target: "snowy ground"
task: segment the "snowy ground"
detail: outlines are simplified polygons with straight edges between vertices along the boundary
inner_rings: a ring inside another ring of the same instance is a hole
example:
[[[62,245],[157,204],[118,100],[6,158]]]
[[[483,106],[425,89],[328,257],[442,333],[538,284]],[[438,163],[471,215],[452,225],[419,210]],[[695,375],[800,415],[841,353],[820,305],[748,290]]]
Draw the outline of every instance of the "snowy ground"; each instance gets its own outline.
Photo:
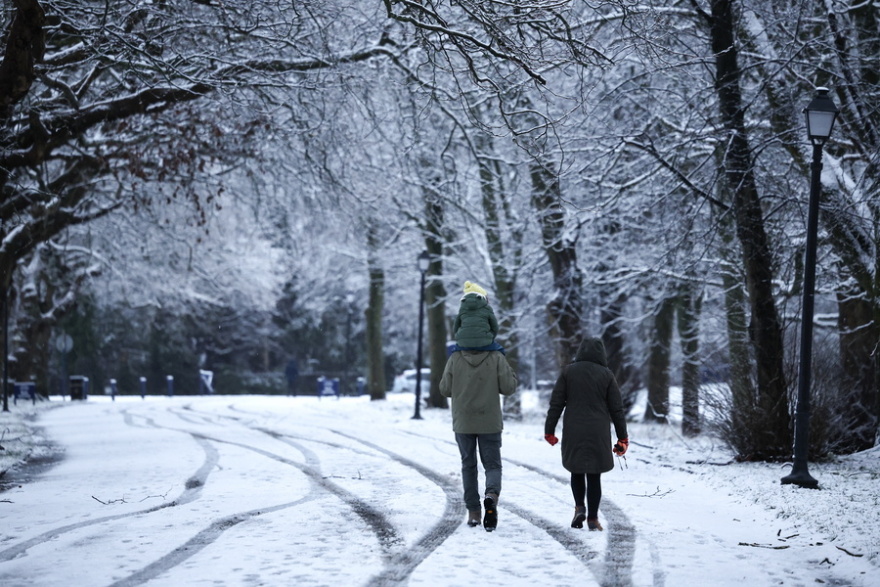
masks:
[[[566,586],[572,585],[643,586],[880,585],[880,448],[809,468],[821,485],[819,492],[779,484],[791,466],[731,463],[727,449],[709,437],[685,441],[672,427],[630,424],[631,448],[624,465],[603,476],[602,533],[569,528],[573,505],[558,449],[543,442],[543,411],[535,393],[524,393],[525,420],[506,424],[502,452],[505,464],[497,532],[467,527],[460,495],[460,464],[447,410],[421,410],[425,420],[412,420],[413,395],[398,394],[381,403],[362,398],[329,399],[251,396],[92,398],[85,402],[18,403],[0,416],[0,577],[1,586],[259,585]],[[64,452],[56,464],[40,466],[41,458],[51,456],[47,441]],[[26,457],[37,465],[13,465]]]

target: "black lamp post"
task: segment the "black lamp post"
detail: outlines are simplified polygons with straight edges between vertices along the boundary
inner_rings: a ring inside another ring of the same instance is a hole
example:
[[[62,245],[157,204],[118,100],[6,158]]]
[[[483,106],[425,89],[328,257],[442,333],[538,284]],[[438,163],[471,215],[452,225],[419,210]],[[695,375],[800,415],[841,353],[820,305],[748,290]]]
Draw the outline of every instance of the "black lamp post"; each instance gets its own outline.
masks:
[[[818,87],[816,96],[805,109],[807,132],[813,147],[811,170],[811,183],[804,268],[802,314],[799,371],[794,437],[794,458],[791,473],[781,479],[782,484],[793,484],[809,488],[818,488],[818,481],[809,474],[808,467],[812,337],[819,202],[821,191],[822,152],[825,143],[830,136],[838,111],[829,95],[828,88]]]
[[[418,332],[415,389],[415,411],[413,419],[422,419],[420,414],[422,369],[422,347],[425,293],[426,273],[430,265],[431,260],[428,252],[424,251],[417,257],[417,265],[421,274],[420,291]]]
[[[352,377],[352,372],[354,360],[352,350],[352,329],[353,307],[355,297],[353,293],[347,293],[346,298],[347,317],[346,330],[345,367],[345,388],[350,393],[357,394],[357,379]]]

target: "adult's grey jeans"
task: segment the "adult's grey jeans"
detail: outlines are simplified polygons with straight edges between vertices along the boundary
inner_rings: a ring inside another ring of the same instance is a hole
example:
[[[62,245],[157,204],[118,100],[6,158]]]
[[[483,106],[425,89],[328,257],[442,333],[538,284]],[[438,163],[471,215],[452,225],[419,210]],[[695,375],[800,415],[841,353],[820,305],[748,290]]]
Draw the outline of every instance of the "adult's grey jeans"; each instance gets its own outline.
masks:
[[[466,434],[456,433],[455,437],[460,450],[462,465],[462,475],[465,504],[468,510],[478,510],[481,506],[478,478],[478,470],[477,451],[485,472],[485,494],[493,493],[500,496],[502,472],[501,450],[501,432],[486,434]]]

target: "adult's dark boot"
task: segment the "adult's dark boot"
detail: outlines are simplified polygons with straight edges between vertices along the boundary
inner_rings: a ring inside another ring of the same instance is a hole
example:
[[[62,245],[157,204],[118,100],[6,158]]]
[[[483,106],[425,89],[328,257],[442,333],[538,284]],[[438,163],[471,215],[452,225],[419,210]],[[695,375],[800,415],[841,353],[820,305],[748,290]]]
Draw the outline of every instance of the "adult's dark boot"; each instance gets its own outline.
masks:
[[[584,521],[586,520],[586,507],[582,506],[576,506],[574,516],[571,523],[571,527],[580,529],[583,528]]]
[[[488,493],[485,497],[484,501],[485,515],[483,521],[483,526],[487,532],[491,532],[495,530],[497,526],[497,508],[498,494]]]

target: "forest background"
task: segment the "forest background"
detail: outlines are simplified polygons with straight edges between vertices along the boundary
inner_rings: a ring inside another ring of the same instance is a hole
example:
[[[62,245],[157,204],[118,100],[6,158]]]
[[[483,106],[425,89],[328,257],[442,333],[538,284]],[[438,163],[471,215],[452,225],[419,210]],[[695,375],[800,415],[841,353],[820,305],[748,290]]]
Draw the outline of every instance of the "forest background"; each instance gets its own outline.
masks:
[[[555,379],[584,334],[601,336],[627,402],[648,387],[648,421],[665,421],[671,384],[683,386],[683,433],[696,434],[710,421],[743,460],[790,457],[811,149],[801,113],[819,86],[828,86],[841,114],[824,152],[814,342],[812,456],[874,447],[880,418],[880,270],[878,193],[880,6],[858,1],[652,0],[573,1],[551,0],[7,0],[0,14],[4,50],[0,64],[0,269],[3,296],[5,372],[10,381],[35,381],[41,394],[57,393],[68,373],[88,376],[95,392],[115,379],[120,393],[139,393],[143,376],[149,393],[164,393],[169,374],[178,393],[199,393],[199,369],[212,370],[217,393],[287,393],[283,371],[292,359],[299,365],[301,391],[312,392],[315,376],[340,377],[343,393],[354,393],[358,376],[373,399],[383,399],[394,374],[415,364],[420,292],[419,253],[427,250],[425,365],[432,365],[428,406],[447,407],[437,388],[464,279],[485,285],[502,328],[498,338],[525,386]],[[726,394],[700,397],[705,382],[726,382]],[[509,418],[520,413],[515,395],[504,405]]]

